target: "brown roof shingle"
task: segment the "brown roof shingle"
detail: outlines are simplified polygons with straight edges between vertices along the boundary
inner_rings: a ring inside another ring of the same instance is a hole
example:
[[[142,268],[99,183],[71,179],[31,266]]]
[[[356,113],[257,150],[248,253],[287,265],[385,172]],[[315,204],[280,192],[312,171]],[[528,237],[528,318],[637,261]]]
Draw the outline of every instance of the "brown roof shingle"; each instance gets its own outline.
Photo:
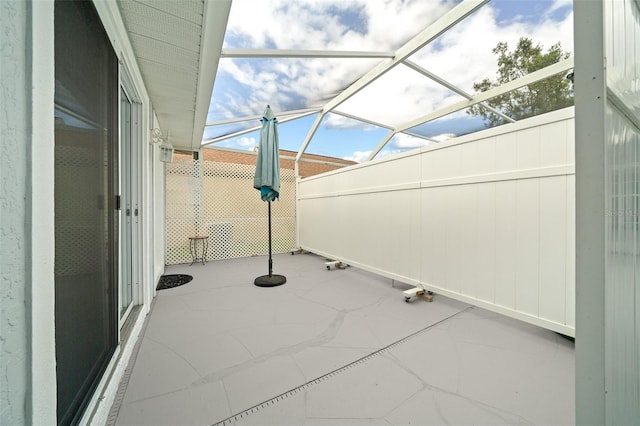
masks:
[[[353,161],[337,158],[305,153],[302,157],[299,167],[299,172],[301,177],[306,177],[315,175],[347,166],[352,165],[357,163]],[[242,164],[248,164],[255,165],[257,160],[257,152],[215,148],[206,148],[201,150],[203,158],[208,161]],[[280,164],[281,168],[294,169],[296,151],[280,150],[281,161]],[[191,154],[176,152],[175,155],[180,156],[190,156]]]

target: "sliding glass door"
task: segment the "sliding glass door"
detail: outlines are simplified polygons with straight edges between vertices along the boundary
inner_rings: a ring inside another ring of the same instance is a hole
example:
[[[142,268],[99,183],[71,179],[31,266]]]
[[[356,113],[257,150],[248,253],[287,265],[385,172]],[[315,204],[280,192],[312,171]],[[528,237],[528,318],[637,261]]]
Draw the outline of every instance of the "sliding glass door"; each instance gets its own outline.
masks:
[[[118,62],[91,1],[55,1],[55,291],[55,312],[58,424],[74,424],[78,422],[116,348],[118,327],[118,224],[116,198],[118,183]]]

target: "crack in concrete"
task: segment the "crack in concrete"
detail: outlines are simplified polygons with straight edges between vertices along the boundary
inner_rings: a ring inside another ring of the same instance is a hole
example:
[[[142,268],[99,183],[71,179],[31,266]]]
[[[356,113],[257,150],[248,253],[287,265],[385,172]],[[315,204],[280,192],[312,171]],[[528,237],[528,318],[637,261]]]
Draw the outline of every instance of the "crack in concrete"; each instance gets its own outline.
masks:
[[[310,387],[334,376],[351,368],[364,363],[376,356],[383,354],[395,347],[428,330],[454,317],[470,308],[466,308],[465,310],[457,312],[434,323],[427,326],[369,354],[342,366],[336,369],[304,383],[290,390],[268,399],[238,412],[230,416],[215,423],[215,425],[224,425],[228,422],[234,422],[243,417],[258,411],[263,408],[274,403],[282,400],[302,390],[305,390]],[[414,377],[416,373],[411,373]]]
[[[321,346],[325,343],[330,342],[337,334],[342,326],[346,314],[342,312],[337,312],[335,318],[323,332],[311,339],[297,343],[297,344],[277,349],[244,362],[207,375],[192,384],[196,386],[221,380],[231,375],[248,367],[258,365],[272,358],[279,356],[291,356],[311,347]]]
[[[152,338],[147,337],[151,341],[168,349],[188,364],[200,378],[186,386],[163,393],[135,400],[128,401],[131,403],[136,403],[159,397],[170,395],[210,383],[221,381],[230,376],[249,367],[259,365],[275,357],[282,356],[291,356],[309,348],[318,347],[330,342],[336,337],[342,326],[347,314],[378,304],[384,299],[384,296],[379,297],[378,299],[368,304],[349,309],[337,309],[317,301],[294,294],[294,296],[302,300],[322,306],[330,309],[336,311],[336,315],[332,321],[323,332],[311,339],[303,341],[291,346],[284,347],[256,357],[236,365],[229,367],[217,372],[202,376],[194,366],[180,354],[170,347]],[[224,333],[228,334],[236,340],[251,354],[251,351],[231,333]]]
[[[418,374],[389,351],[383,355],[392,362],[408,374],[415,378],[422,384],[422,388],[412,395],[411,397],[426,390],[434,392],[434,402],[439,416],[445,424],[449,425],[451,424],[447,419],[438,403],[437,394],[444,394],[462,399],[488,413],[495,415],[505,422],[505,424],[509,424],[514,418],[518,418],[518,424],[534,424],[532,421],[512,412],[487,404],[483,402],[463,395],[459,392],[459,388],[454,392],[430,384],[419,376]],[[398,409],[402,404],[406,403],[406,400],[388,412],[389,414]],[[447,319],[453,319],[453,317],[448,317]],[[459,351],[456,346],[456,353]]]

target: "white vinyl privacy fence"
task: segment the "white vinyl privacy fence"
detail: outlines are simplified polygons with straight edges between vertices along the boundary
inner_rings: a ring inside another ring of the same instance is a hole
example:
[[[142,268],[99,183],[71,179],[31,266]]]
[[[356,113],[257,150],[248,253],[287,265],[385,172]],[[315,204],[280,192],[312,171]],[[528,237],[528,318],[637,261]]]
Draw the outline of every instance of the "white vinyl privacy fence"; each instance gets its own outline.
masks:
[[[267,204],[261,200],[259,192],[253,188],[255,165],[202,160],[194,160],[189,156],[175,155],[173,163],[167,163],[166,174],[166,264],[190,263],[192,259],[189,247],[189,236],[208,236],[207,260],[253,256],[268,254],[268,235]],[[293,170],[282,168],[281,173],[281,195],[279,200],[272,202],[272,217],[273,253],[290,252],[295,246],[296,215],[295,210],[295,176]]]
[[[575,220],[574,109],[562,110],[452,140],[388,159],[378,160],[300,180],[298,185],[299,243],[301,248],[372,271],[379,274],[527,321],[571,336],[575,334],[574,224]]]

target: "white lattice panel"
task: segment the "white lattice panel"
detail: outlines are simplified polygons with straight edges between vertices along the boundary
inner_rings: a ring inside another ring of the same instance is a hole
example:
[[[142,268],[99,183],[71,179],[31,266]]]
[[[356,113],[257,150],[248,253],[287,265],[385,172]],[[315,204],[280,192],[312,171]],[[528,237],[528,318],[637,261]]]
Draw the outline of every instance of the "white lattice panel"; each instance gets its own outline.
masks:
[[[255,165],[207,161],[200,160],[194,161],[191,157],[175,156],[173,163],[167,163],[166,184],[166,264],[190,263],[192,259],[189,249],[189,237],[196,235],[205,235],[209,237],[207,260],[254,256],[268,254],[268,205],[260,199],[259,192],[253,188]],[[295,203],[295,175],[293,169],[281,169],[281,184],[280,199],[272,203],[272,253],[281,253],[289,251],[295,247],[296,220]]]

